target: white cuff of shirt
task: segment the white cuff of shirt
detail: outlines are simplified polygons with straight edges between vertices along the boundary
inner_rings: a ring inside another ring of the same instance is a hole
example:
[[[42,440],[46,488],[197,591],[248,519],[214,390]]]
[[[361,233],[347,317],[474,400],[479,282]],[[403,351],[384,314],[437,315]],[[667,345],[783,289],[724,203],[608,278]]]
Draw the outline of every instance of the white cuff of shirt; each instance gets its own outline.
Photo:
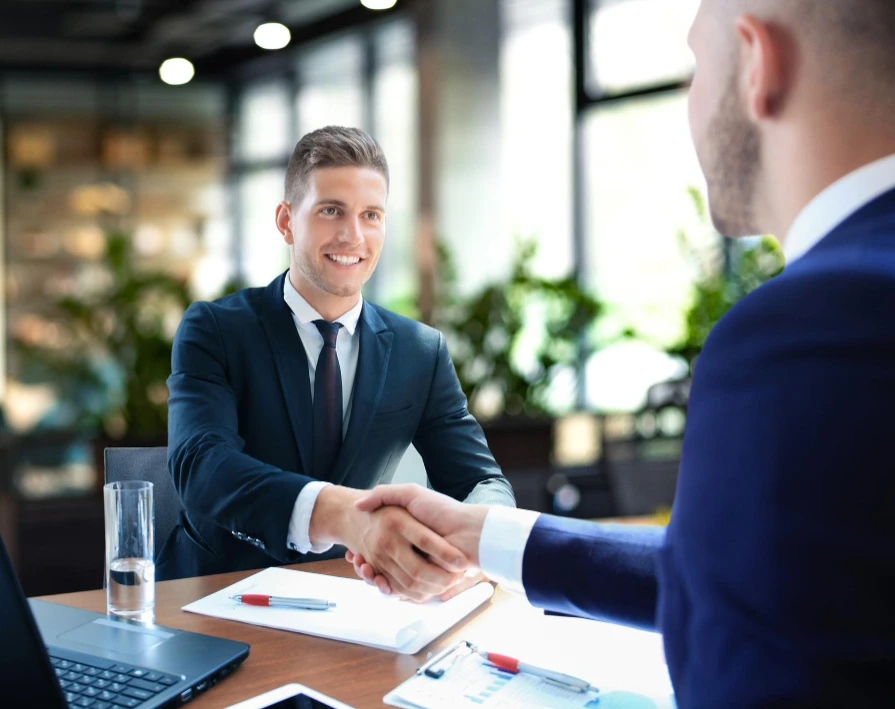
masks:
[[[329,550],[334,545],[330,544],[315,544],[311,542],[309,532],[310,523],[313,510],[319,492],[331,483],[320,481],[315,481],[307,484],[303,487],[296,500],[289,525],[287,537],[287,547],[301,553],[321,553]]]
[[[486,515],[479,542],[479,565],[485,575],[508,590],[524,594],[522,579],[522,570],[524,551],[532,529],[540,515],[536,512],[500,506],[492,506]]]

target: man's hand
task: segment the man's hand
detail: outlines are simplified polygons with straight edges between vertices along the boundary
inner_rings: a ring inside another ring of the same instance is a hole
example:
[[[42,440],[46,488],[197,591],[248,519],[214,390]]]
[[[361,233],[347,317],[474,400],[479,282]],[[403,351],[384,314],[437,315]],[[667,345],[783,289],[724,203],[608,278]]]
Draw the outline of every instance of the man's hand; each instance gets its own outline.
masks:
[[[391,587],[382,575],[378,575],[372,565],[366,561],[361,554],[356,554],[348,550],[345,558],[352,564],[357,575],[371,585],[376,585],[382,593],[388,595],[392,593]],[[446,601],[482,581],[488,581],[487,577],[478,569],[470,568],[457,583],[438,596],[439,600]]]
[[[464,573],[470,562],[466,556],[436,533],[416,520],[406,511],[396,506],[363,510],[353,504],[365,496],[365,492],[339,486],[326,486],[318,495],[311,518],[310,537],[312,541],[323,543],[341,543],[370,563],[396,593],[416,601],[423,602],[452,588],[465,578]]]
[[[403,507],[416,519],[461,552],[474,566],[478,566],[478,548],[483,524],[488,507],[480,505],[467,505],[444,495],[414,484],[378,486],[355,502],[355,508],[365,512],[373,512],[384,506],[394,506]],[[387,574],[371,559],[361,554],[350,554],[346,557],[355,565],[356,572],[367,581],[375,584],[384,593],[396,593],[404,595],[401,589],[391,584]],[[458,579],[451,587],[440,594],[443,601],[485,578],[479,574],[475,576]],[[441,564],[440,558],[430,557],[433,562]]]

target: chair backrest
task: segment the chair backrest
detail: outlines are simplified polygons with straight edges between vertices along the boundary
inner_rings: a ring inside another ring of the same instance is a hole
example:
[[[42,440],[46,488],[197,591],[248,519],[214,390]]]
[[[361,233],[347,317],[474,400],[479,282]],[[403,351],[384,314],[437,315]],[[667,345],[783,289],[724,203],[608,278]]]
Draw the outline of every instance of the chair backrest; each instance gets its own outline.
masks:
[[[177,523],[182,506],[167,468],[167,447],[122,447],[120,448],[105,448],[104,455],[105,483],[112,482],[142,480],[154,483],[153,500],[155,522],[154,539],[154,550],[156,559],[165,542]]]

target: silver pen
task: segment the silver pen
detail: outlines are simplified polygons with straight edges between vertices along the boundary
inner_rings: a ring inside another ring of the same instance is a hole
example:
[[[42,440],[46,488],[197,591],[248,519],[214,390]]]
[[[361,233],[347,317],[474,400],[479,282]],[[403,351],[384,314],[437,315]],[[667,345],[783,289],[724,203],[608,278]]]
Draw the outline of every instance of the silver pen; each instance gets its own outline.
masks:
[[[336,603],[324,599],[314,598],[301,598],[287,597],[259,594],[238,594],[230,597],[231,600],[248,605],[315,610],[325,611],[336,607]]]

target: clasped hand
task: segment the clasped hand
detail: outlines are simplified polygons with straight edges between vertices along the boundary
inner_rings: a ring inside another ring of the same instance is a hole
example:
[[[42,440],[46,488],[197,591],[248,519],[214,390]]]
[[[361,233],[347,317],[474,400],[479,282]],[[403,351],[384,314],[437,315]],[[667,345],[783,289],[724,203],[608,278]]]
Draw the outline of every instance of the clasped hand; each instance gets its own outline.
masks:
[[[478,568],[478,543],[487,510],[484,506],[463,504],[444,495],[413,484],[379,486],[355,502],[354,506],[358,511],[372,515],[377,533],[363,536],[363,547],[349,548],[346,557],[360,577],[386,594],[394,593],[418,602],[424,602],[435,596],[445,601],[486,578]]]

